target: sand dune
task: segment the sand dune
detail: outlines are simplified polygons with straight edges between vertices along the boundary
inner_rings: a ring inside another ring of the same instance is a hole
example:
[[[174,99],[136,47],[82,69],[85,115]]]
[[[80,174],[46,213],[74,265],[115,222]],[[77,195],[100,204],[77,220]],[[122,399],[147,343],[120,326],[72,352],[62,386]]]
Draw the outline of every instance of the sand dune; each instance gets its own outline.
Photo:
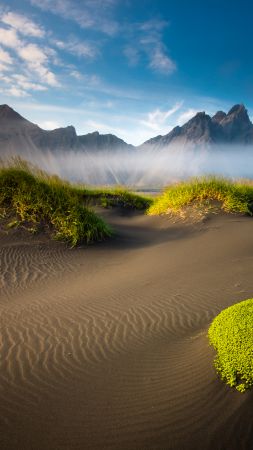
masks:
[[[224,307],[252,296],[253,246],[252,218],[222,215],[216,216],[201,224],[172,223],[166,218],[149,217],[138,214],[121,214],[108,211],[104,213],[117,232],[115,237],[104,243],[84,248],[68,249],[61,243],[52,243],[39,237],[26,238],[22,235],[1,236],[1,326],[0,349],[1,362],[0,379],[0,448],[29,450],[86,449],[142,450],[193,449],[250,449],[253,438],[252,412],[252,393],[240,394],[228,388],[217,378],[212,364],[213,354],[206,337],[208,327],[213,317]]]

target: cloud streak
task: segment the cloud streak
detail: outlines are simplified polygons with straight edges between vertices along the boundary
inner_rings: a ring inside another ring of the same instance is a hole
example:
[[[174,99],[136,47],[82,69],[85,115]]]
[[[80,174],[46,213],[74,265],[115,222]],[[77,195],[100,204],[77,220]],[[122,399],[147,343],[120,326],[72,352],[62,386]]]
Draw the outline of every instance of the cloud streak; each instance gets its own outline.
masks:
[[[24,16],[19,14],[14,13],[10,11],[2,15],[1,21],[5,24],[11,27],[16,30],[20,33],[26,36],[30,36],[40,38],[44,37],[45,33],[42,27],[41,27],[31,20]]]
[[[31,4],[43,10],[62,17],[67,20],[75,21],[82,29],[94,29],[111,36],[115,35],[119,29],[119,25],[116,20],[113,19],[112,14],[112,7],[116,4],[116,0],[83,0],[81,3],[70,0],[30,0]]]
[[[63,50],[79,57],[80,58],[87,58],[92,60],[95,59],[99,52],[95,45],[89,42],[81,40],[73,36],[71,36],[71,37],[64,41],[60,40],[55,40],[54,42],[55,46],[61,50]]]
[[[161,111],[160,109],[156,109],[153,111],[148,113],[148,118],[140,121],[141,125],[143,125],[158,133],[168,133],[172,127],[168,125],[167,120],[170,117],[176,113],[181,107],[183,103],[184,102],[177,102],[173,107],[166,111]]]
[[[45,35],[44,29],[33,21],[23,15],[17,14],[10,11],[5,11],[0,18],[1,25],[0,28],[0,40],[2,47],[0,47],[0,72],[11,72],[8,78],[1,77],[2,81],[8,86],[1,89],[7,95],[17,97],[24,97],[30,95],[29,90],[36,91],[47,90],[42,84],[52,87],[56,87],[60,85],[55,74],[50,68],[50,63],[54,53],[52,49],[46,47],[40,41]],[[40,82],[40,83],[29,80],[32,73]],[[39,39],[39,42],[30,42],[30,39]]]
[[[153,19],[142,23],[135,24],[130,27],[130,36],[129,38],[131,43],[126,46],[124,50],[124,54],[128,60],[130,66],[138,65],[144,54],[148,61],[148,67],[154,71],[165,75],[169,75],[175,72],[177,68],[176,62],[168,55],[168,50],[163,42],[163,30],[170,24],[166,21],[157,19]]]
[[[150,58],[150,62],[149,66],[153,69],[160,72],[168,75],[174,73],[177,67],[176,64],[166,53],[166,51],[163,45],[159,43],[157,43],[156,47],[152,53],[151,51]]]

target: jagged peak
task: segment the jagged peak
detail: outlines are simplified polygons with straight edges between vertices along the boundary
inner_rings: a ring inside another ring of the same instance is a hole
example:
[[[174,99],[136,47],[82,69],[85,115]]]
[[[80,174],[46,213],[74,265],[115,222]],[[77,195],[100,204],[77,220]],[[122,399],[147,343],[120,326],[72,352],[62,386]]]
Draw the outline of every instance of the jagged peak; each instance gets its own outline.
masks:
[[[191,122],[197,119],[199,119],[197,120],[201,119],[199,120],[208,119],[209,121],[210,117],[208,114],[207,115],[205,111],[200,111],[202,112],[197,112],[195,116],[188,121],[189,122]]]
[[[244,114],[246,113],[247,115],[247,110],[244,105],[245,104],[237,104],[233,106],[229,111],[227,115],[229,116],[229,115],[242,113]]]
[[[76,130],[74,126],[72,125],[71,125],[64,127],[60,127],[53,130],[50,130],[47,132],[56,134],[60,133],[63,133],[71,135],[76,136]]]
[[[217,111],[215,115],[212,118],[213,121],[220,123],[227,115],[224,111],[218,110],[220,111]]]

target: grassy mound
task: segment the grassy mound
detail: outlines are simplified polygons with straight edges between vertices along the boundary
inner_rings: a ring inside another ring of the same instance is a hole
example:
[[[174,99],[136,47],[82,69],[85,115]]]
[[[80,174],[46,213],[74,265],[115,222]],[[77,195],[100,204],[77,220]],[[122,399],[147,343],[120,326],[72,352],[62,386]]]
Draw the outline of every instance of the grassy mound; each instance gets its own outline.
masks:
[[[228,212],[242,213],[252,215],[253,211],[253,185],[243,181],[234,183],[228,180],[220,178],[211,178],[207,178],[193,179],[189,181],[170,186],[164,192],[161,196],[157,197],[148,210],[148,214],[152,215],[168,213],[180,214],[186,206],[193,205],[206,206],[210,205],[212,201],[218,201],[220,204],[222,209]]]
[[[120,206],[126,208],[145,210],[151,205],[152,199],[134,193],[124,188],[89,188],[79,185],[73,185],[55,175],[50,175],[18,157],[0,165],[0,217],[9,228],[21,225],[30,231],[35,232],[40,229],[48,229],[55,238],[66,240],[75,245],[80,242],[100,241],[111,234],[110,227],[90,209],[90,206],[99,205],[103,207]]]
[[[208,334],[209,340],[211,344],[217,352],[217,356],[214,362],[217,371],[221,377],[229,386],[234,387],[239,391],[243,392],[247,389],[253,387],[253,298],[234,305],[222,311],[213,321],[209,329]]]
[[[42,176],[32,174],[26,167],[22,168],[9,167],[0,169],[0,206],[2,218],[7,217],[11,217],[12,221],[9,225],[23,225],[31,231],[35,231],[39,229],[46,228],[57,238],[69,241],[73,246],[82,241],[87,242],[101,240],[111,234],[109,227],[93,212],[81,204],[78,192],[69,185],[63,182],[56,177]]]

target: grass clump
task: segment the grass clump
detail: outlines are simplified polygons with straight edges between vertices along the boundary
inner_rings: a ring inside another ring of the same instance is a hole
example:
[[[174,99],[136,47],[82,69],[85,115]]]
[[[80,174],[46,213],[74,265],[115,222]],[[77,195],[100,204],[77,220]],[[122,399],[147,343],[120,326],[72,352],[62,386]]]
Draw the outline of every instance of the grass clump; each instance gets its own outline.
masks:
[[[157,197],[148,209],[148,214],[152,215],[168,213],[180,214],[186,206],[192,205],[207,206],[208,203],[210,206],[212,201],[216,201],[220,203],[220,206],[224,211],[229,212],[240,213],[252,215],[253,211],[253,186],[245,181],[235,182],[226,179],[213,177],[209,177],[205,178],[199,178],[188,181],[178,183],[167,188],[161,196]]]
[[[79,188],[79,192],[84,201],[90,201],[96,204],[98,204],[104,207],[112,207],[117,206],[125,208],[141,210],[146,210],[153,202],[152,198],[134,193],[125,188],[121,187],[114,188]]]
[[[229,386],[234,387],[242,393],[253,386],[253,299],[248,299],[232,306],[222,311],[213,321],[208,331],[208,335],[210,343],[215,349],[217,353],[214,363],[217,371],[221,377]]]
[[[62,187],[69,190],[74,196],[78,196],[81,203],[88,205],[98,205],[107,208],[117,206],[125,208],[141,210],[146,210],[151,205],[153,200],[151,197],[138,194],[133,192],[124,186],[108,187],[87,187],[86,185],[78,184],[73,184],[66,180],[61,179],[59,176],[49,174],[43,170],[42,170],[18,156],[16,156],[6,163],[0,161],[1,166],[7,168],[14,168],[22,170],[27,173],[35,176],[38,180],[43,181],[52,186]]]
[[[53,177],[47,176],[43,173],[33,174],[26,165],[19,167],[2,167],[0,170],[0,206],[1,214],[4,218],[9,215],[12,219],[9,226],[18,225],[22,224],[28,229],[35,231],[42,228],[48,228],[55,238],[65,240],[69,242],[74,246],[80,242],[87,242],[101,240],[111,234],[110,228],[92,211],[82,205],[78,191],[72,188],[69,184],[62,181],[57,177]],[[13,218],[14,213],[17,217]]]

